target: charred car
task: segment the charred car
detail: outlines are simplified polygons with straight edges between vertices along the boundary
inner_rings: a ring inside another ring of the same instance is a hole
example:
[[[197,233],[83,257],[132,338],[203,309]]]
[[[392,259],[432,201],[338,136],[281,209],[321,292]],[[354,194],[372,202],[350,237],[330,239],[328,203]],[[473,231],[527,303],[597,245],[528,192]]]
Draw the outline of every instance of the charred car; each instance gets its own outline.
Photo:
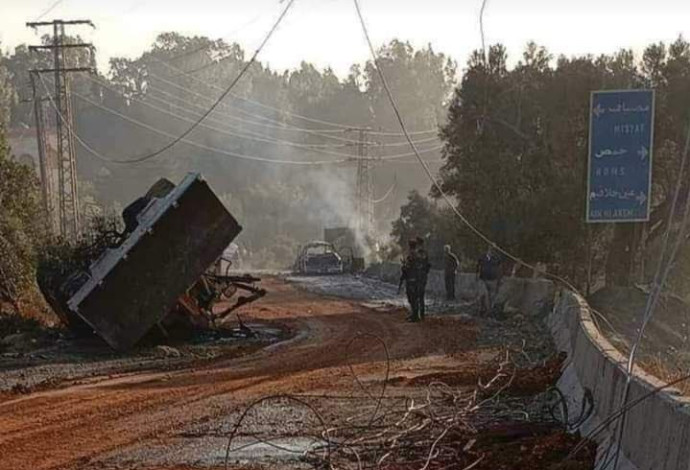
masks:
[[[340,274],[344,271],[342,258],[331,243],[320,241],[314,241],[307,244],[301,248],[295,263],[294,269],[297,273],[304,274]]]

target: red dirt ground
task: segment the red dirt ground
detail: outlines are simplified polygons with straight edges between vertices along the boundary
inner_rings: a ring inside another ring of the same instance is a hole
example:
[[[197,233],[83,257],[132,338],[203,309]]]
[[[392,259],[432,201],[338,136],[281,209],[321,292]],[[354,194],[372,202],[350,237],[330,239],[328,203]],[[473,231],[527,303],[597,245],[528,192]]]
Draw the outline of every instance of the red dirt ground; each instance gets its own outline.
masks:
[[[89,461],[131,445],[163,440],[191,424],[211,420],[260,396],[279,393],[291,393],[352,387],[352,379],[347,372],[347,365],[354,365],[358,373],[381,376],[385,368],[383,350],[378,342],[361,338],[348,348],[350,341],[360,332],[375,334],[385,341],[390,351],[394,371],[403,368],[404,363],[411,360],[417,368],[423,368],[427,360],[432,369],[447,358],[457,363],[474,344],[477,331],[471,322],[450,318],[433,318],[421,324],[405,323],[403,314],[374,312],[354,302],[320,297],[303,292],[278,280],[268,280],[264,283],[271,294],[241,315],[244,321],[257,320],[280,323],[302,333],[286,343],[237,358],[225,359],[174,372],[137,373],[115,378],[105,377],[87,384],[29,394],[0,403],[0,469],[29,470],[79,468]]]

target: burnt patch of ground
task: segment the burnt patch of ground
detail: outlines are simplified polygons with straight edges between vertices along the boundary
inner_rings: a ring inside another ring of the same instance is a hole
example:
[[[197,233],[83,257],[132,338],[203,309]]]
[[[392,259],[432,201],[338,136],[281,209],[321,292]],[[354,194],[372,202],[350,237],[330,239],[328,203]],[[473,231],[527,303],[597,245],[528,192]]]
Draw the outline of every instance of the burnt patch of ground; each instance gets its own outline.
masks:
[[[578,433],[568,433],[567,427],[552,410],[554,405],[546,391],[555,383],[563,357],[558,355],[540,367],[520,372],[527,379],[515,382],[515,389],[504,386],[455,387],[437,377],[423,376],[425,380],[414,380],[404,384],[389,382],[387,392],[380,396],[380,389],[370,388],[368,396],[360,391],[342,396],[328,392],[269,397],[248,407],[234,411],[221,426],[212,427],[202,426],[185,436],[207,442],[211,435],[216,447],[208,453],[222,459],[229,448],[230,468],[239,469],[250,463],[261,462],[260,468],[323,468],[329,464],[337,468],[379,468],[389,470],[445,469],[470,467],[485,470],[592,470],[595,464],[596,444],[585,440],[582,450],[571,456],[572,449],[584,442]],[[489,383],[498,384],[505,366],[498,364]]]
[[[62,332],[59,328],[48,327],[42,322],[35,318],[22,316],[18,314],[6,312],[8,313],[0,313],[0,354],[13,353],[34,350],[49,344],[59,338]]]
[[[487,429],[479,434],[474,452],[478,459],[482,459],[475,468],[479,470],[590,470],[594,468],[596,455],[596,445],[593,441],[587,443],[583,450],[572,457],[568,459],[569,453],[581,442],[581,437],[577,434],[568,433],[557,425],[549,424],[526,425],[522,423],[505,423]]]
[[[554,386],[559,379],[566,356],[564,353],[557,354],[535,365],[527,367],[516,366],[514,362],[509,360],[509,353],[499,354],[491,361],[478,363],[471,366],[456,370],[437,372],[409,377],[395,377],[389,382],[394,385],[410,387],[427,386],[438,383],[453,387],[479,385],[481,394],[486,396],[500,391],[506,395],[517,396],[528,396],[538,394]]]
[[[476,317],[479,332],[478,343],[479,347],[500,347],[520,353],[515,356],[516,363],[523,365],[533,365],[550,357],[556,353],[554,344],[547,326],[542,318],[518,312],[508,315],[504,315],[500,317]]]
[[[14,340],[0,355],[0,400],[6,400],[21,395],[79,384],[88,384],[99,378],[110,378],[140,372],[163,372],[203,366],[217,361],[250,354],[270,344],[289,339],[294,333],[289,326],[268,321],[259,323],[255,322],[246,325],[250,331],[230,324],[214,330],[197,330],[185,335],[184,339],[149,337],[136,348],[127,352],[115,352],[97,337],[78,337],[65,330],[47,329],[37,326],[30,329],[23,327],[9,337]]]

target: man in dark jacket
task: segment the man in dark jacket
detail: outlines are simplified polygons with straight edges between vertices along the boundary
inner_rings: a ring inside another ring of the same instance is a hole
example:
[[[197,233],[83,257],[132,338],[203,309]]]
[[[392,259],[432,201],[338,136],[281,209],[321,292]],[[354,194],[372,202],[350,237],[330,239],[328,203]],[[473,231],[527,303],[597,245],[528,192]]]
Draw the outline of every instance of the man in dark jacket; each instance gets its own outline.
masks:
[[[492,313],[495,305],[499,290],[502,276],[502,259],[499,253],[491,246],[490,246],[485,254],[478,260],[477,267],[477,279],[481,280],[481,284],[484,292],[480,292],[480,313]]]
[[[455,289],[456,275],[459,265],[459,261],[456,255],[451,250],[451,245],[444,245],[444,275],[446,295],[446,300],[451,301],[455,301]]]
[[[408,254],[404,259],[401,268],[401,274],[399,286],[399,290],[405,285],[406,296],[410,305],[410,314],[406,319],[411,322],[416,322],[420,321],[419,312],[419,300],[418,287],[420,282],[418,265],[419,265],[417,250],[417,243],[415,239],[408,242]]]

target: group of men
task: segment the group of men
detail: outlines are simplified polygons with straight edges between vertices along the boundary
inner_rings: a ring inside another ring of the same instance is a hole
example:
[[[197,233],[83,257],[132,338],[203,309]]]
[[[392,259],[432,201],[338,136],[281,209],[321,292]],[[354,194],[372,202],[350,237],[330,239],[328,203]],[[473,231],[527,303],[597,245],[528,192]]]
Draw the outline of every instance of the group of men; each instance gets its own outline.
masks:
[[[402,264],[399,289],[405,284],[407,297],[410,307],[410,314],[406,320],[412,322],[418,322],[425,319],[425,294],[428,277],[431,266],[427,252],[424,247],[424,241],[420,236],[408,241],[408,252]],[[487,251],[477,262],[476,273],[480,288],[478,301],[480,314],[490,312],[494,309],[502,276],[501,259],[500,255],[491,245]],[[456,276],[460,263],[458,258],[451,250],[450,245],[445,245],[444,250],[444,278],[447,301],[455,301],[455,294]]]

